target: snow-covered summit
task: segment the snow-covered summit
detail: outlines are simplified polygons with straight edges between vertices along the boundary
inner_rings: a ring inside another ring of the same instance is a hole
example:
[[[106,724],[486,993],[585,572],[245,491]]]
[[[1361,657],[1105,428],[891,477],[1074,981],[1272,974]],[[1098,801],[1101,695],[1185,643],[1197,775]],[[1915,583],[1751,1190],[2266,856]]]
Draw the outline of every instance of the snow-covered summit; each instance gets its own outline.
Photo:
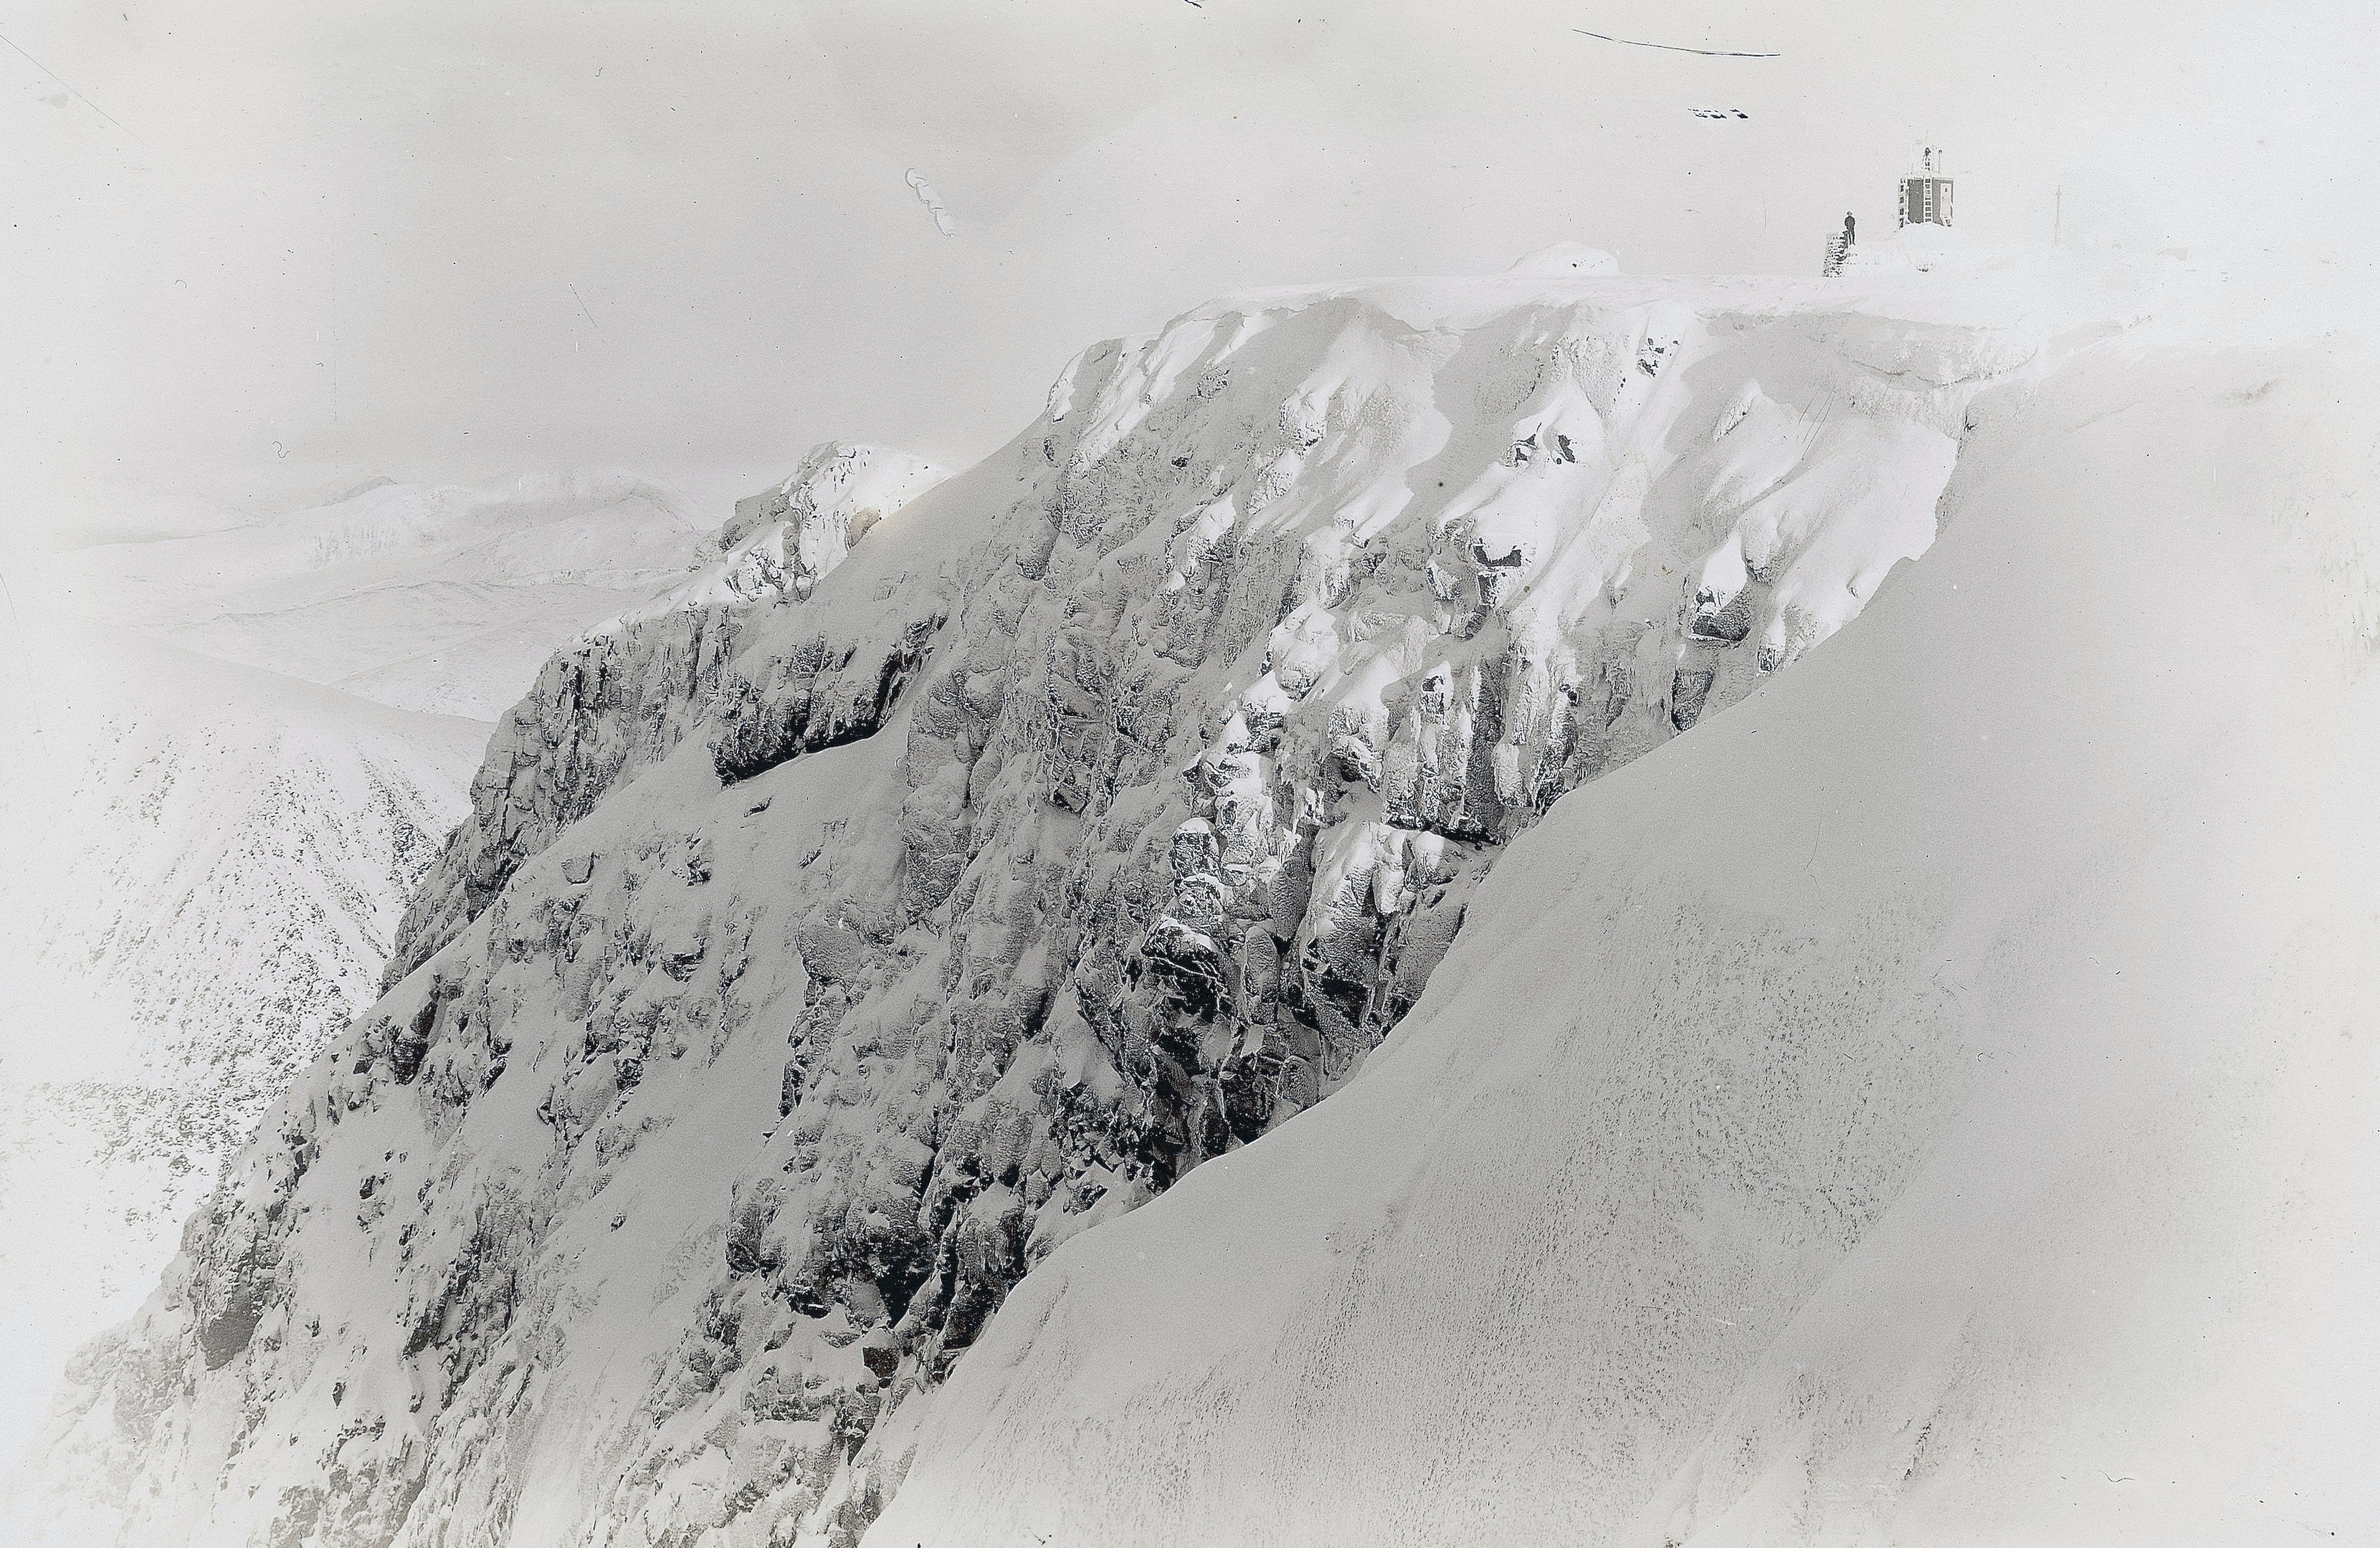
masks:
[[[1683,841],[1728,827],[1742,797],[1694,755],[1707,725],[1841,632],[1961,507],[1962,446],[2024,394],[2153,308],[2123,275],[1995,271],[1827,282],[1530,273],[1246,294],[1083,352],[1008,449],[929,490],[783,604],[677,610],[550,661],[474,782],[473,812],[411,907],[387,994],[275,1111],[140,1321],[94,1354],[66,1400],[32,1500],[123,1512],[128,1540],[238,1541],[276,1530],[379,1543],[507,1533],[510,1542],[853,1541],[891,1495],[914,1448],[940,1480],[990,1388],[931,1418],[1011,1289],[1050,1253],[1183,1182],[1199,1198],[1305,1131],[1427,994],[1482,878],[1573,790],[1622,768]],[[1645,966],[1622,954],[1548,994],[1618,1000]]]

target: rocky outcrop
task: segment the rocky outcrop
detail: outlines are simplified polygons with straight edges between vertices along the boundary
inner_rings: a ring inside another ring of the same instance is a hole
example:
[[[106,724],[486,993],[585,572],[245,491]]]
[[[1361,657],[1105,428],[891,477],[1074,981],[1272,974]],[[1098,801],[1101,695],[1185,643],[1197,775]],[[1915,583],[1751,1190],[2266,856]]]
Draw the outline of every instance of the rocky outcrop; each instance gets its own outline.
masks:
[[[880,448],[830,441],[814,449],[792,476],[761,494],[738,502],[734,517],[700,546],[704,560],[694,576],[650,603],[598,627],[545,663],[535,684],[500,724],[472,788],[472,816],[455,832],[406,912],[383,986],[401,981],[488,905],[524,859],[540,852],[619,780],[660,760],[707,709],[753,605],[802,599],[878,524],[943,476],[928,463]]]
[[[1096,345],[1067,369],[1038,421],[987,464],[929,492],[803,595],[643,619],[556,660],[492,748],[467,825],[410,913],[401,976],[343,1046],[302,1078],[205,1216],[142,1322],[87,1364],[52,1441],[60,1477],[118,1466],[131,1538],[294,1532],[325,1542],[850,1542],[892,1487],[912,1417],[1019,1278],[1057,1245],[1286,1121],[1343,1083],[1416,999],[1494,855],[1563,792],[1646,753],[1735,702],[1853,617],[1895,564],[1927,547],[1969,394],[2029,358],[2038,337],[1992,318],[1907,324],[1819,285],[1742,286],[1531,276],[1217,303],[1144,340]]]
[[[707,601],[808,599],[816,586],[876,525],[944,478],[942,471],[923,461],[877,447],[829,441],[814,448],[795,472],[777,485],[737,502],[734,517],[710,540],[720,558],[704,574],[669,599],[669,605],[683,607]]]

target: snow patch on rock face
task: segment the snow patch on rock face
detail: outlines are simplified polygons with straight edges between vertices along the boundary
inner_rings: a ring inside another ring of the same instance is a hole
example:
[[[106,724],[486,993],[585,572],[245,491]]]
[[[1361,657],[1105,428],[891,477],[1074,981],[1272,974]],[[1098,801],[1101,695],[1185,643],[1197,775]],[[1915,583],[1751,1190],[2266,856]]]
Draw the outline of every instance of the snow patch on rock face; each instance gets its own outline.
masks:
[[[53,1477],[128,1505],[128,1532],[234,1539],[277,1530],[408,1543],[507,1524],[516,1543],[856,1537],[880,1506],[928,1400],[1033,1263],[1342,1087],[1422,995],[1493,857],[1560,795],[1697,727],[1843,626],[1898,561],[1925,549],[1974,393],[2044,361],[2090,310],[2017,287],[1961,297],[1813,283],[1522,277],[1238,296],[1077,357],[1038,421],[999,455],[928,492],[801,597],[642,620],[555,659],[492,747],[466,824],[408,913],[400,977],[342,1046],[297,1082],[140,1322],[88,1364],[52,1441]]]

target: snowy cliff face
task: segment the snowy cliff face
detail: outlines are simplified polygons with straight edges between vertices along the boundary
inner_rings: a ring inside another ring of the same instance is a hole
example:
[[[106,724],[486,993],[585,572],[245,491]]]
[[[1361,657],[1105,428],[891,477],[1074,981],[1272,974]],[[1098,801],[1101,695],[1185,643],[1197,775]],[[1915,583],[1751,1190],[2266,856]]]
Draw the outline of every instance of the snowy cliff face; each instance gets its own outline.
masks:
[[[696,574],[659,597],[591,629],[581,642],[548,659],[529,692],[500,723],[472,788],[474,820],[458,828],[406,913],[384,979],[392,986],[433,954],[493,898],[523,860],[541,851],[618,780],[662,758],[707,709],[741,634],[760,617],[746,604],[803,599],[869,530],[943,477],[928,463],[880,448],[828,441],[814,449],[792,476],[763,493],[737,502],[735,516],[702,543]]]
[[[2211,350],[2205,315],[2078,358],[2033,390],[1979,396],[1936,548],[1840,639],[1734,713],[1562,802],[1500,862],[1421,1003],[1341,1096],[1038,1268],[928,1407],[909,1469],[868,1543],[1446,1544],[2260,1543],[2371,1541],[2380,1519],[2380,1349],[2369,1312],[2380,1293],[2380,1071],[2370,981],[2380,855],[2370,772],[2380,756],[2379,374],[2371,339]]]
[[[641,620],[551,663],[474,784],[474,813],[410,911],[407,974],[278,1107],[138,1323],[90,1353],[27,1496],[57,1520],[78,1501],[123,1513],[125,1542],[848,1543],[878,1512],[940,1385],[1031,1264],[1329,1096],[1418,1000],[1488,865],[1560,795],[1700,725],[1850,622],[1898,562],[1926,549],[1974,394],[2073,345],[2089,317],[2005,277],[1955,291],[1521,275],[1245,296],[1082,355],[1016,442],[880,526],[804,598]]]

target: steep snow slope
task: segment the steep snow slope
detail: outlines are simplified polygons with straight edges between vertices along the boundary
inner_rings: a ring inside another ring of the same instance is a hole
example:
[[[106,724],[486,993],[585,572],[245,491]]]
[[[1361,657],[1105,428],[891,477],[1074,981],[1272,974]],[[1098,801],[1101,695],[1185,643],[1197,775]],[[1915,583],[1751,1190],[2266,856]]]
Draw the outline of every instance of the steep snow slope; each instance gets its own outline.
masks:
[[[0,1458],[12,1458],[30,1436],[67,1350],[139,1304],[186,1216],[265,1106],[373,994],[406,900],[465,805],[469,776],[490,734],[485,716],[517,694],[555,644],[665,589],[725,574],[717,536],[698,552],[696,530],[665,493],[631,478],[533,478],[497,491],[378,485],[317,510],[197,538],[93,548],[8,562],[10,650],[0,682],[11,712],[0,735],[0,861],[10,882],[0,917],[0,1279],[21,1288],[0,1389]],[[812,504],[842,499],[856,472],[918,466],[885,453],[823,447],[774,498]]]
[[[803,596],[669,608],[552,661],[490,750],[473,807],[407,914],[398,983],[278,1107],[138,1323],[89,1354],[23,1499],[53,1522],[87,1506],[133,1542],[585,1542],[852,1541],[874,1515],[920,1414],[1013,1284],[1056,1246],[1266,1133],[1344,1083],[1418,997],[1492,858],[1559,795],[1694,729],[1851,620],[1898,561],[1925,550],[1977,393],[2045,371],[2138,312],[2138,288],[2015,267],[1848,284],[1619,279],[1570,261],[1547,273],[1242,296],[1083,355],[1010,449],[928,493]]]
[[[2362,345],[2213,354],[2169,329],[2165,346],[2096,350],[2037,390],[1979,396],[1939,545],[1841,641],[1697,735],[1562,801],[1495,872],[1423,1002],[1347,1090],[1320,1110],[1058,1254],[1024,1283],[937,1401],[874,1543],[1531,1543],[2018,1542],[2240,1544],[2380,1541],[2380,1063],[2370,960],[2380,907],[2380,706],[2375,361]]]

